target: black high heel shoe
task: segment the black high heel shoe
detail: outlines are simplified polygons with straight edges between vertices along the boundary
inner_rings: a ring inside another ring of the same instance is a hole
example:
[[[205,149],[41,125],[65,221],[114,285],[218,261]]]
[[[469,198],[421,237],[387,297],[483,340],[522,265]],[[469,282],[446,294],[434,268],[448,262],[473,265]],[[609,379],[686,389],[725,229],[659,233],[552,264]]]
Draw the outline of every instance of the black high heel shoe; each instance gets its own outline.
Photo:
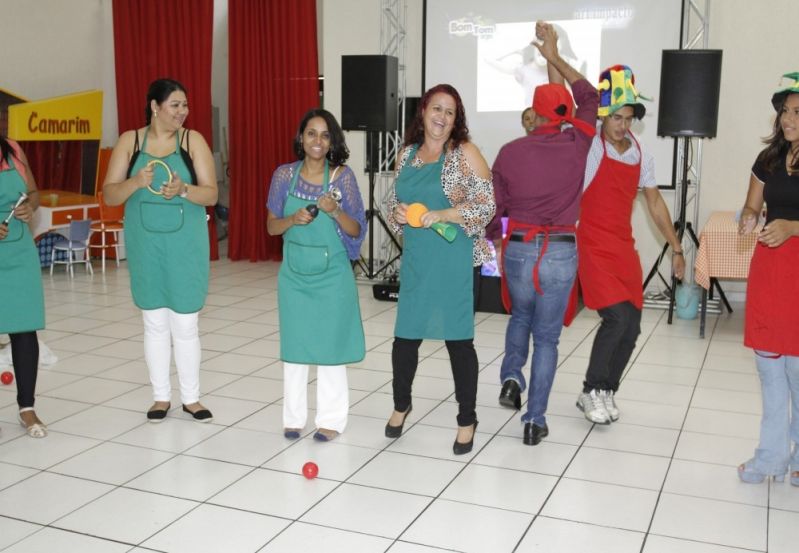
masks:
[[[453,453],[456,455],[461,455],[466,454],[471,452],[473,448],[474,439],[479,421],[475,421],[473,425],[473,432],[472,437],[469,442],[463,443],[457,441],[457,437],[453,444]]]
[[[402,423],[398,426],[393,426],[387,423],[385,427],[385,436],[388,438],[397,438],[401,436],[405,422],[408,416],[412,410],[412,405],[409,405],[408,409],[404,413]]]

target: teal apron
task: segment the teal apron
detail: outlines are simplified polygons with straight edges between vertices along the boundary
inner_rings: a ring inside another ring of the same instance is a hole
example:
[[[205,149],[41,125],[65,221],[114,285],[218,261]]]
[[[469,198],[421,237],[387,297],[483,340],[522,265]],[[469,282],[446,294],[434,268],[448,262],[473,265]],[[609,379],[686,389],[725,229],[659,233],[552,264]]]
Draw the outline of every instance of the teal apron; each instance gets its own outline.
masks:
[[[12,216],[8,224],[8,234],[5,239],[0,240],[0,310],[3,314],[0,318],[0,334],[27,332],[43,329],[45,325],[44,300],[39,255],[27,224]],[[22,193],[27,193],[26,183],[15,167],[12,156],[8,156],[9,169],[0,172],[0,222],[4,221]]]
[[[310,224],[291,226],[283,235],[283,260],[278,275],[278,300],[281,348],[281,360],[301,364],[340,365],[361,361],[365,355],[365,340],[360,314],[359,301],[354,277],[347,253],[336,231],[336,223],[328,214],[321,210]],[[287,217],[312,202],[294,195],[302,164],[296,164],[282,216]],[[329,169],[326,161],[322,193],[327,193],[329,182]]]
[[[136,191],[126,202],[124,223],[125,241],[134,303],[141,309],[147,310],[167,307],[178,313],[195,313],[203,307],[208,292],[209,270],[209,243],[205,207],[191,202],[178,196],[168,200],[143,188]],[[145,153],[147,133],[131,172],[133,176],[151,160],[158,159],[166,163],[186,184],[193,184],[188,169],[179,152],[179,133],[176,137],[176,151],[162,159]],[[155,168],[155,175],[160,179],[162,170]],[[157,189],[162,184],[154,179],[153,187]]]
[[[474,338],[473,240],[467,236],[460,225],[452,225],[458,229],[454,242],[449,243],[431,229],[410,227],[407,223],[403,229],[404,242],[400,275],[400,290],[395,331],[397,337],[409,339],[425,339],[461,340]],[[396,194],[399,201],[406,204],[418,202],[424,204],[430,210],[440,210],[452,207],[442,188],[441,177],[444,161],[444,152],[437,162],[425,164],[417,168],[410,165],[416,154],[416,146],[408,158],[408,163],[402,168],[396,183]]]

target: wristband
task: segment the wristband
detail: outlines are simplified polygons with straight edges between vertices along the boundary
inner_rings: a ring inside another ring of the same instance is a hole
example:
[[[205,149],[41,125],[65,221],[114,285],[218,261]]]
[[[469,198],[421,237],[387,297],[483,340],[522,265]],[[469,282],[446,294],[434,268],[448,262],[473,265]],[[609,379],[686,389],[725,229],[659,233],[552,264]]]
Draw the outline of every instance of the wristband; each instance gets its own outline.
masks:
[[[682,251],[673,251],[674,256],[675,255],[678,255],[683,256],[684,254],[684,252]]]

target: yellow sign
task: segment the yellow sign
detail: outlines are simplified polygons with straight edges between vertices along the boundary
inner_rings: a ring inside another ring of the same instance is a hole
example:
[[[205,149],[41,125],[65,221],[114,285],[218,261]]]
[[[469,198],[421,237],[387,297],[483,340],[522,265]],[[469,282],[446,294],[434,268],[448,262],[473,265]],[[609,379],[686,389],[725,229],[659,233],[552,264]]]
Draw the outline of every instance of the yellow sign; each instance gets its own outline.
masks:
[[[89,91],[36,101],[15,104],[8,107],[8,137],[18,141],[79,140],[100,140],[102,129],[102,91]]]

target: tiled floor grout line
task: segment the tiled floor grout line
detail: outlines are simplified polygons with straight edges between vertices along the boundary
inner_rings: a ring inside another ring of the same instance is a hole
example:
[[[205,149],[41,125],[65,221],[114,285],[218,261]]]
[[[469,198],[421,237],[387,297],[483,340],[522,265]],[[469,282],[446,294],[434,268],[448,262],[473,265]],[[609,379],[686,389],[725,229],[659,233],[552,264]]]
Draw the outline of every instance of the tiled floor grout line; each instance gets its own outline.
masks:
[[[655,502],[644,537],[641,547],[640,553],[644,553],[647,541],[650,535],[659,504],[672,466],[677,449],[679,446],[680,438],[685,429],[685,424],[689,415],[692,403],[708,354],[709,346],[715,326],[706,334],[707,346],[703,359],[702,364],[697,373],[691,396],[686,407],[681,426],[673,447],[666,470],[659,488]]]

